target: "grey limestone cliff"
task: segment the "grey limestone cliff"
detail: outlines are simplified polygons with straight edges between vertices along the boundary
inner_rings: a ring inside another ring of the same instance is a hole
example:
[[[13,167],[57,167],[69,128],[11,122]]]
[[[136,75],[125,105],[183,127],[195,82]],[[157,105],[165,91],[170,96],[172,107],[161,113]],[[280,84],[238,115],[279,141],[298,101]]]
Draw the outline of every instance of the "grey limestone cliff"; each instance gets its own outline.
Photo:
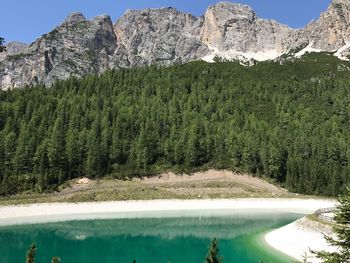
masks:
[[[254,60],[261,61],[275,59],[282,55],[296,52],[300,55],[312,51],[321,51],[334,52],[340,59],[346,59],[350,52],[350,0],[333,0],[328,9],[322,14],[318,20],[312,22],[302,29],[293,29],[272,20],[258,18],[250,6],[228,2],[221,2],[208,8],[203,16],[197,17],[177,10],[171,7],[167,8],[136,10],[129,10],[113,24],[109,16],[102,15],[88,21],[81,13],[75,13],[71,15],[60,25],[49,33],[45,34],[28,46],[8,43],[8,53],[0,58],[0,88],[21,87],[27,84],[43,83],[50,84],[57,79],[65,79],[72,75],[78,77],[91,73],[99,73],[111,68],[144,66],[152,64],[169,65],[203,59],[207,61],[213,61],[215,57],[245,61]]]
[[[6,56],[14,55],[19,53],[27,47],[28,45],[24,43],[16,42],[8,42],[10,43],[6,44],[6,52],[4,52],[0,53],[0,61],[4,59],[5,59]]]
[[[280,55],[289,48],[285,43],[288,38],[294,31],[294,30],[273,20],[259,19],[253,10],[249,6],[240,4],[233,4],[229,2],[221,2],[209,8],[205,14],[203,26],[201,32],[201,38],[204,43],[220,56],[221,53],[229,58],[239,58],[239,55],[259,60],[265,60],[264,56],[271,59]]]
[[[1,82],[4,87],[20,87],[26,84],[44,83],[49,84],[58,79],[64,79],[70,76],[80,76],[90,73],[97,73],[109,68],[110,57],[114,52],[116,48],[116,41],[112,22],[110,17],[105,15],[99,16],[90,21],[86,20],[81,13],[76,13],[71,15],[59,26],[49,33],[42,36],[26,48],[16,54],[7,56],[2,62],[0,69],[0,78]]]
[[[126,67],[149,65],[149,64],[158,63],[164,65],[170,65],[174,63],[182,63],[201,58],[208,53],[208,49],[206,45],[201,42],[200,33],[203,23],[203,18],[180,12],[173,8],[162,8],[158,9],[148,9],[137,11],[128,11],[115,23],[114,28],[117,40],[117,48],[114,55],[114,65]]]

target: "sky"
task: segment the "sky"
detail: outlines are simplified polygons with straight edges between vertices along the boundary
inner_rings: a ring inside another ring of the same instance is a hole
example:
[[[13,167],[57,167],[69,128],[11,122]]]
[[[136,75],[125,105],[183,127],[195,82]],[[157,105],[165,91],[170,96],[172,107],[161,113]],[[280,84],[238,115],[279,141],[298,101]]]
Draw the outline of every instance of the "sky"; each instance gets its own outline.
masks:
[[[203,14],[209,5],[213,5],[221,0],[10,0],[1,2],[1,13],[0,36],[4,37],[6,41],[17,41],[27,43],[32,42],[43,34],[49,32],[62,22],[63,22],[67,15],[73,12],[81,12],[89,19],[101,14],[106,14],[110,15],[114,23],[127,9],[140,9],[150,7],[154,8],[159,7],[174,7],[181,11],[184,11],[198,16]],[[319,17],[320,13],[326,10],[332,0],[227,0],[233,2],[247,4],[253,8],[259,17],[273,19],[281,23],[286,24],[293,28],[300,28],[309,23],[310,21]]]

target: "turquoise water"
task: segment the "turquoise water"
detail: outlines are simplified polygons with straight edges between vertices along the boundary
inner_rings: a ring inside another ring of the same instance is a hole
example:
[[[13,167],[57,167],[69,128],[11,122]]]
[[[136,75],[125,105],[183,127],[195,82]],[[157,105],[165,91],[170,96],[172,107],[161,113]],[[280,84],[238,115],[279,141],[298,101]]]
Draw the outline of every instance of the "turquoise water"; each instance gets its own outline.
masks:
[[[137,263],[165,263],[169,262],[176,263],[200,263],[204,261],[211,238],[216,237],[219,241],[220,253],[226,263],[257,263],[262,260],[266,263],[283,263],[292,262],[292,260],[267,247],[263,240],[263,234],[270,230],[287,224],[303,216],[296,214],[279,213],[271,214],[256,214],[246,213],[221,215],[201,215],[179,218],[149,218],[79,221],[33,225],[25,225],[5,227],[0,227],[0,262],[23,263],[26,251],[33,242],[38,246],[37,257],[37,263],[50,262],[51,256],[60,256],[62,263],[124,263],[131,262],[135,259]]]

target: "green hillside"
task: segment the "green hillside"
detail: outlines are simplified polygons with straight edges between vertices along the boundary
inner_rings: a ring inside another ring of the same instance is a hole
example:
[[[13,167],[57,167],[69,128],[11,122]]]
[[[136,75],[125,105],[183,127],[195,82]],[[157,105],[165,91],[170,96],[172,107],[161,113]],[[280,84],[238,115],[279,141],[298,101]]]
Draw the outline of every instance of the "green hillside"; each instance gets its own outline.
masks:
[[[94,178],[110,175],[119,178],[159,173],[168,170],[192,171],[208,167],[223,168],[246,172],[270,178],[294,191],[309,194],[338,195],[344,188],[344,184],[350,182],[350,82],[349,73],[350,63],[342,61],[327,53],[308,54],[296,61],[264,62],[252,67],[244,67],[236,63],[223,62],[212,64],[197,62],[165,68],[155,67],[109,71],[99,76],[87,76],[80,80],[73,78],[66,81],[59,81],[49,88],[39,86],[0,92],[0,195],[8,195],[27,190],[42,191],[53,189],[66,180],[82,176]]]

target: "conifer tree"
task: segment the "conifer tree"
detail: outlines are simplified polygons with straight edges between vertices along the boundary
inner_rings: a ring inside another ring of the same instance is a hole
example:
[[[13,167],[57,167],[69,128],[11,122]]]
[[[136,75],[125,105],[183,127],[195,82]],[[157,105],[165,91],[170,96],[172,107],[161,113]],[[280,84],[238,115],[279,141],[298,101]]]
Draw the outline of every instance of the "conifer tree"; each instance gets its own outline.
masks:
[[[92,127],[88,133],[87,138],[87,150],[86,154],[85,171],[86,175],[93,177],[96,177],[100,175],[101,167],[101,156],[100,151],[101,153],[100,144],[100,121],[99,114],[98,116],[95,120],[92,125]]]
[[[214,238],[211,242],[211,244],[208,250],[208,254],[206,258],[205,263],[220,263],[222,262],[222,258],[217,254],[219,253],[218,242],[216,238]]]
[[[55,173],[58,173],[64,169],[65,163],[65,129],[64,125],[63,116],[59,116],[56,120],[50,137],[48,148],[48,156],[51,168],[57,172]]]
[[[24,122],[24,120],[21,125],[20,132],[17,140],[16,149],[13,159],[15,172],[18,174],[24,173],[29,167],[29,159],[28,146],[29,136],[27,128]]]
[[[28,250],[26,256],[26,263],[35,263],[35,258],[37,249],[35,244],[33,244]]]
[[[330,245],[334,246],[338,250],[335,252],[327,252],[323,251],[317,252],[313,252],[325,263],[346,263],[350,262],[350,189],[348,186],[346,193],[338,198],[339,204],[336,211],[334,217],[335,223],[333,229],[336,236],[335,238],[331,237],[325,237]]]
[[[71,178],[75,175],[79,174],[80,171],[79,166],[80,168],[82,161],[83,163],[82,156],[82,146],[80,142],[79,129],[77,122],[78,122],[77,117],[78,116],[73,116],[69,124],[69,126],[68,131],[67,131],[65,140],[66,142],[65,148],[65,152],[67,159],[68,173]]]

